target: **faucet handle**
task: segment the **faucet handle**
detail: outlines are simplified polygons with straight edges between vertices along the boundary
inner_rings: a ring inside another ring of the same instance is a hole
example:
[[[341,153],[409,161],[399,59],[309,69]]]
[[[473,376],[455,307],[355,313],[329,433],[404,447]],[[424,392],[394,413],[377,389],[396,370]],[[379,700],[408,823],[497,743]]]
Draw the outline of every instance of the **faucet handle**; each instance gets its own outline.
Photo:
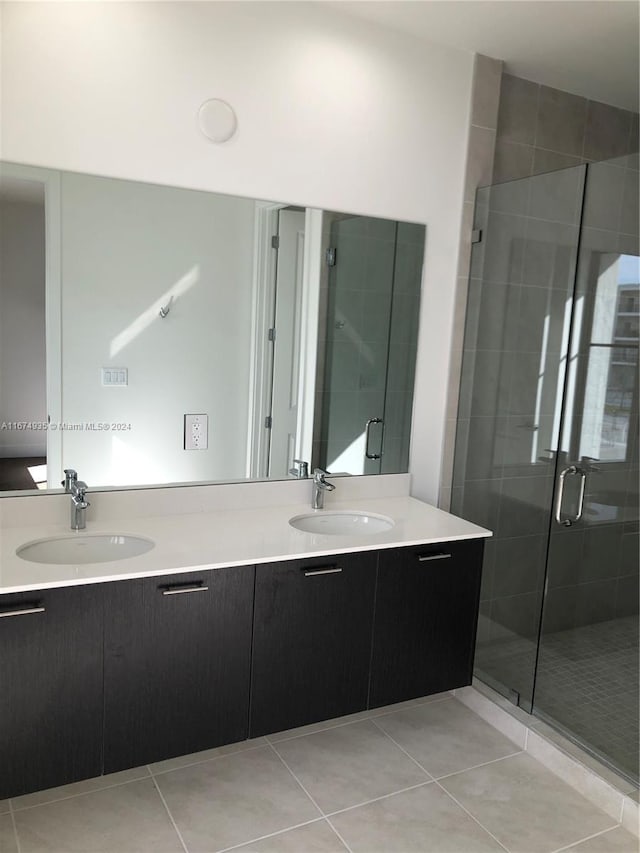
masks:
[[[64,487],[66,492],[70,492],[72,483],[76,483],[78,475],[76,470],[72,469],[64,469],[65,479],[60,484]]]
[[[583,465],[584,470],[590,473],[595,473],[600,471],[600,468],[593,464],[594,462],[598,462],[601,460],[598,458],[587,456],[581,456],[580,461]]]
[[[303,460],[295,459],[293,461],[293,467],[289,470],[289,474],[299,479],[305,479],[309,477],[309,463]]]
[[[88,488],[87,484],[83,481],[75,481],[73,490],[72,491],[72,499],[75,505],[80,508],[85,508],[91,505],[86,499],[86,495]]]
[[[329,472],[325,470],[317,467],[314,471],[314,477],[313,479],[316,486],[331,492],[335,489],[335,485],[331,483],[326,480],[326,476],[331,476]]]

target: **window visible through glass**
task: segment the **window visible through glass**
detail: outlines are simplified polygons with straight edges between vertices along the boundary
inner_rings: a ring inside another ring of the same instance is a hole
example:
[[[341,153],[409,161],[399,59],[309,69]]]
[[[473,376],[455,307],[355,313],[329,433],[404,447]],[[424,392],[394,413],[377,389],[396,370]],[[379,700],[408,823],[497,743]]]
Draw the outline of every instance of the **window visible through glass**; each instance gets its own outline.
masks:
[[[638,410],[638,346],[640,334],[640,260],[637,256],[608,254],[601,256],[594,306],[585,385],[580,448],[580,456],[596,458],[605,461],[625,461],[628,457],[630,435],[634,434],[632,419]]]

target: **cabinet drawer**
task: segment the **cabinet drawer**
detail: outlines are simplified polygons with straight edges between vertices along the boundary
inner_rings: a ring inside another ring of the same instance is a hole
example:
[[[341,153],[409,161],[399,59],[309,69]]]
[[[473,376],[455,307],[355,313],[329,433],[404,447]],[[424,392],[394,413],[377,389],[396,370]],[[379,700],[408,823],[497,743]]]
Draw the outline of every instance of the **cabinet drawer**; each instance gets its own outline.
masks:
[[[376,551],[262,565],[256,568],[251,713],[250,736],[259,736],[366,709],[377,558]]]

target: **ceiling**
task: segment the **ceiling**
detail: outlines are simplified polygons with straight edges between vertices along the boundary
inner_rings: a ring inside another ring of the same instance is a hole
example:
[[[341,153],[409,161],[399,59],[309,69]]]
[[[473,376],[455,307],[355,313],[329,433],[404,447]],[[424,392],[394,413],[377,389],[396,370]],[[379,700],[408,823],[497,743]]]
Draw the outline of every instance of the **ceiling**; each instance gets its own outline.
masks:
[[[342,11],[427,40],[504,60],[506,72],[592,99],[637,111],[639,92],[639,31],[640,4],[634,0],[392,0],[340,0],[333,4]]]

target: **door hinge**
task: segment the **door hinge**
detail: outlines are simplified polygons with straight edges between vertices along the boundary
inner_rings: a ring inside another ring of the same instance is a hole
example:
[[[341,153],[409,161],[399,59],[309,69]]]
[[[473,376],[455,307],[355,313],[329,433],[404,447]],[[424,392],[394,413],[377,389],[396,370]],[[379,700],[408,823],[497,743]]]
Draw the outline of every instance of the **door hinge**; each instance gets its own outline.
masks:
[[[279,248],[280,243],[280,239],[278,235],[274,235],[271,239],[271,247],[274,249],[278,250]]]
[[[337,251],[335,247],[328,247],[325,254],[326,262],[327,266],[331,267],[336,265]]]
[[[276,329],[274,328],[269,328],[268,331],[268,341],[273,342],[275,342],[276,338]]]
[[[474,229],[471,233],[471,244],[481,243],[482,239],[483,233],[481,229]]]
[[[265,429],[272,429],[272,415],[271,417],[270,415],[265,417]]]

